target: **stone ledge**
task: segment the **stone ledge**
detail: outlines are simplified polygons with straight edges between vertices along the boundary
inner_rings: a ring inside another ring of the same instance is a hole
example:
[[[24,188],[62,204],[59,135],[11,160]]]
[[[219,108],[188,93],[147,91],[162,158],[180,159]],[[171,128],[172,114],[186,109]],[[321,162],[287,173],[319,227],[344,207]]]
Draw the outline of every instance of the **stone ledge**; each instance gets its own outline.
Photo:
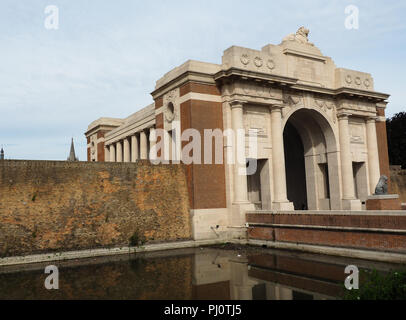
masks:
[[[146,245],[141,247],[126,247],[106,249],[85,250],[54,253],[33,255],[12,257],[0,258],[0,266],[6,266],[24,264],[47,262],[52,262],[68,260],[116,255],[119,255],[131,253],[135,253],[159,251],[177,249],[198,247],[201,246],[217,244],[225,242],[224,238],[223,240],[202,240],[196,241],[192,240],[188,241]]]
[[[46,254],[34,255],[19,257],[0,258],[0,266],[13,266],[38,263],[64,261],[78,259],[118,255],[122,255],[131,253],[154,252],[177,249],[192,248],[223,243],[225,240],[206,240],[194,241],[188,241],[147,245],[143,247],[127,247],[107,249],[86,250]],[[266,246],[270,248],[286,250],[292,250],[317,254],[378,261],[396,263],[406,263],[406,254],[377,251],[322,246],[268,241],[264,240],[244,239],[230,239],[226,242],[243,245]]]
[[[310,245],[290,243],[278,242],[267,241],[263,240],[254,240],[250,239],[245,241],[237,240],[239,241],[231,241],[235,243],[259,246],[266,246],[270,248],[299,251],[312,253],[325,255],[329,255],[353,258],[386,262],[396,263],[400,263],[402,264],[406,263],[406,254],[392,253],[363,250],[333,247]]]
[[[347,232],[354,232],[352,231],[360,232],[381,233],[402,234],[406,234],[406,230],[398,229],[392,229],[370,228],[355,227],[335,226],[311,225],[306,225],[284,224],[262,223],[253,222],[249,223],[249,227],[254,227],[277,228],[281,228],[302,229],[325,230],[330,231],[328,230]]]
[[[399,199],[399,195],[397,194],[388,194],[386,195],[373,195],[368,197],[368,200],[376,200],[393,199]]]
[[[283,211],[261,210],[257,210],[255,211],[247,211],[246,213],[247,215],[254,214],[277,215],[328,215],[335,216],[333,215],[356,216],[360,216],[364,215],[373,216],[405,216],[405,210],[376,210],[352,211],[338,210],[326,211],[322,210],[318,211]]]

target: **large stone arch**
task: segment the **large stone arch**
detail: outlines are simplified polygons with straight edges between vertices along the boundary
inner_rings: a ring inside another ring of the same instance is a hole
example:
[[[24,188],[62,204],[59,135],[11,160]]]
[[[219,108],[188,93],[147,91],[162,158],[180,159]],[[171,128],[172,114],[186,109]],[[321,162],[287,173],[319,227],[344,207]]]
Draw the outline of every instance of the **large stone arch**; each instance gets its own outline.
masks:
[[[288,124],[292,125],[297,132],[301,140],[303,147],[303,151],[305,174],[305,185],[307,196],[307,200],[306,209],[313,210],[337,210],[341,209],[341,203],[338,142],[332,123],[321,113],[318,110],[306,108],[299,108],[288,113],[285,117],[283,123],[283,129],[285,133]],[[288,188],[289,188],[289,167],[293,164],[289,163],[289,158],[286,163]],[[295,204],[295,209],[299,209]],[[289,151],[288,149],[285,156]]]

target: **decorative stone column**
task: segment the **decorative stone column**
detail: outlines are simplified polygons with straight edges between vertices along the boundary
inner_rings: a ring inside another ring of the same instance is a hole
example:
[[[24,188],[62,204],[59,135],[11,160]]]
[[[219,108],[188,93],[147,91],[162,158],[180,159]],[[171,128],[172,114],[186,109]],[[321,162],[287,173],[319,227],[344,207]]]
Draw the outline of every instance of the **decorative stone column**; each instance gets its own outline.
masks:
[[[370,194],[374,194],[376,186],[380,178],[379,156],[377,139],[376,128],[376,117],[371,117],[366,120],[366,133],[367,137],[368,159],[369,180],[370,190]]]
[[[255,205],[248,201],[247,178],[246,172],[245,153],[245,149],[238,145],[238,133],[240,130],[244,130],[243,117],[243,104],[246,102],[238,101],[234,101],[230,103],[231,109],[232,128],[234,133],[233,150],[234,159],[233,172],[233,188],[234,194],[232,208],[232,219],[231,223],[234,225],[244,225],[246,222],[245,212],[249,210],[255,210]],[[245,135],[244,133],[243,139],[245,139]],[[245,144],[244,140],[243,147]]]
[[[110,160],[110,155],[109,148],[110,147],[106,146],[104,148],[104,160],[105,162],[109,162]]]
[[[348,114],[342,114],[338,116],[339,130],[340,151],[341,167],[342,184],[343,200],[343,210],[361,210],[361,202],[355,198],[355,193],[353,171],[351,150],[350,143],[349,123]]]
[[[274,195],[273,206],[273,210],[286,210],[284,211],[294,210],[293,203],[287,199],[287,193],[286,178],[285,165],[284,144],[282,122],[282,105],[271,105],[271,125],[272,147],[272,155]]]
[[[115,162],[116,160],[116,151],[115,144],[111,144],[109,147],[110,151],[109,154],[110,152],[110,162]]]
[[[124,162],[130,162],[131,160],[130,147],[130,143],[128,138],[126,138],[123,140],[124,148]]]
[[[234,134],[234,141],[233,145],[234,151],[234,189],[234,203],[248,203],[247,180],[246,173],[244,175],[244,169],[246,171],[246,165],[244,160],[244,163],[239,163],[238,159],[245,159],[245,150],[242,146],[238,144],[238,130],[244,130],[243,119],[243,102],[239,101],[234,101],[231,105],[232,126]],[[238,153],[244,153],[243,155]]]
[[[139,150],[138,149],[138,138],[136,134],[135,133],[132,137],[131,135],[131,160],[132,162],[136,162],[138,159]]]
[[[140,159],[142,160],[144,160],[148,159],[148,153],[147,155],[148,150],[147,141],[147,136],[145,130],[144,130],[140,132]]]
[[[116,162],[123,162],[123,156],[122,143],[121,141],[117,141],[116,144]]]

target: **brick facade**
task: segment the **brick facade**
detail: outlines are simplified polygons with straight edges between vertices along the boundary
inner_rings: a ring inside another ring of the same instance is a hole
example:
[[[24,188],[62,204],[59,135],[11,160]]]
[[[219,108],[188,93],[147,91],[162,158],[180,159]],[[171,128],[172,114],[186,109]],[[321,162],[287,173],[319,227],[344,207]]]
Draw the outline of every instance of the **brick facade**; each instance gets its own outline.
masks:
[[[251,226],[248,230],[248,235],[250,239],[254,239],[281,242],[287,242],[300,244],[319,245],[350,248],[357,249],[368,249],[406,253],[406,216],[400,215],[350,215],[336,215],[332,213],[324,215],[320,214],[247,214],[247,220]]]
[[[191,204],[191,208],[195,209],[218,208],[226,208],[225,169],[224,164],[190,164],[187,170],[188,184]],[[204,129],[219,129],[223,130],[222,107],[221,103],[196,100],[189,100],[181,104],[181,131],[191,128],[198,130],[201,136],[204,137]],[[202,158],[204,154],[204,143],[202,143]],[[183,142],[182,147],[188,144],[188,142]]]
[[[106,159],[105,158],[104,146],[105,146],[104,142],[101,142],[97,144],[97,158],[99,162],[105,162]]]

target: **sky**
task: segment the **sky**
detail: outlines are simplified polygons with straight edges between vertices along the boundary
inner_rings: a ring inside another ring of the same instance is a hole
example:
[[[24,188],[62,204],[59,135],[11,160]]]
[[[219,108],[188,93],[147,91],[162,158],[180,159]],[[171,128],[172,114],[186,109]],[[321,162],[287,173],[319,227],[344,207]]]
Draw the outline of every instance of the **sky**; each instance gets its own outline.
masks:
[[[150,94],[154,89],[156,81],[173,68],[190,59],[220,64],[223,51],[233,45],[261,50],[267,43],[279,44],[284,36],[295,32],[302,25],[310,29],[309,39],[327,56],[332,57],[336,66],[371,73],[374,79],[375,90],[390,94],[387,116],[406,110],[406,1],[348,0],[283,1],[197,0],[145,1],[124,0],[0,0],[0,146],[4,147],[6,159],[67,160],[71,138],[75,141],[76,152],[80,160],[86,160],[86,142],[84,134],[89,124],[100,117],[124,118],[153,102]],[[344,9],[349,5],[355,5],[359,10],[359,28],[350,30],[345,27],[346,14]],[[44,11],[49,4],[57,6],[59,13],[59,29],[47,29],[44,24],[49,14]]]

